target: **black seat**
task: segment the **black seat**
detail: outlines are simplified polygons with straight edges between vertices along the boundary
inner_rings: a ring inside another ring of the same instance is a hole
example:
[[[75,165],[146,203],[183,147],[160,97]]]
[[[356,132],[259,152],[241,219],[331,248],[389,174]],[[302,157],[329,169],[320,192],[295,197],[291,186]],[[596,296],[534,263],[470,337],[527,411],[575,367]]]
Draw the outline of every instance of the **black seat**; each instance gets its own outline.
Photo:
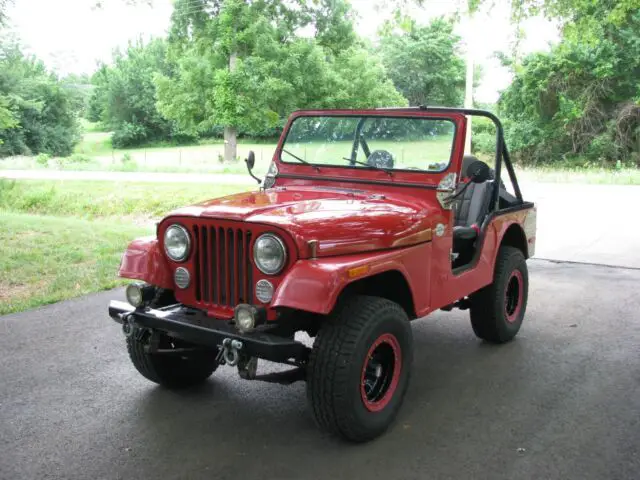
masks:
[[[455,220],[453,234],[454,252],[460,252],[462,249],[467,248],[472,241],[476,239],[480,231],[480,227],[486,215],[488,214],[492,190],[494,185],[494,181],[486,181],[482,183],[471,183],[467,185],[463,183],[460,188],[466,189],[454,203],[455,214]],[[479,161],[474,155],[465,155],[463,159],[461,173],[462,181],[470,182],[468,170],[472,163]]]

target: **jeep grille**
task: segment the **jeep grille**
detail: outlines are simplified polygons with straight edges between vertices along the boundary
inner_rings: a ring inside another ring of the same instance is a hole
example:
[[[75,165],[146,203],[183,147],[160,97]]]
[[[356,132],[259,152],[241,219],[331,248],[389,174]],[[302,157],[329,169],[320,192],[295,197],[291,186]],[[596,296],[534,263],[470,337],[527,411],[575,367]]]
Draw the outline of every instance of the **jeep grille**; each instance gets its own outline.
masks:
[[[234,307],[240,303],[252,303],[252,282],[253,268],[250,256],[252,236],[252,232],[245,229],[218,226],[200,225],[193,225],[193,235],[195,247],[195,295],[198,302],[207,306]]]

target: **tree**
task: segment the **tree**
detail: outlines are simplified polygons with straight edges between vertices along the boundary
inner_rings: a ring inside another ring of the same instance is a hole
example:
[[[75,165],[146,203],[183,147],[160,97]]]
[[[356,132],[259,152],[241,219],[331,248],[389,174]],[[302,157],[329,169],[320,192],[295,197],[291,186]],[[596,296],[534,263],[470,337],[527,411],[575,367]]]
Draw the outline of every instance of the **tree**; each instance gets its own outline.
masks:
[[[521,66],[516,66],[516,75],[512,84],[502,95],[499,104],[501,114],[506,118],[511,147],[519,160],[525,163],[568,161],[626,162],[631,160],[640,165],[640,56],[640,10],[629,11],[622,20],[612,14],[619,9],[619,3],[612,0],[599,0],[595,2],[574,2],[578,7],[573,13],[574,25],[582,25],[586,30],[565,29],[560,43],[548,53],[536,53],[525,58]],[[591,18],[616,19],[591,24]]]
[[[0,156],[23,154],[34,154],[42,152],[63,156],[69,155],[80,137],[77,119],[77,104],[71,91],[52,74],[47,71],[43,63],[35,59],[23,55],[18,45],[6,42],[0,45],[0,141]]]
[[[161,115],[156,107],[157,98],[154,80],[155,76],[170,73],[166,58],[166,41],[156,38],[145,45],[141,40],[130,44],[124,52],[114,51],[112,65],[102,65],[94,75],[92,80],[95,86],[88,108],[90,121],[100,120],[115,131],[112,138],[113,145],[119,147],[135,146],[147,141],[180,137],[181,132],[176,129],[174,124]]]
[[[201,0],[197,5],[190,1],[188,13],[184,13],[187,3],[183,0],[176,2],[169,41],[169,57],[174,67],[172,74],[158,76],[158,107],[164,115],[177,121],[180,127],[194,133],[210,131],[218,126],[224,126],[225,161],[236,160],[236,140],[239,133],[258,134],[272,131],[292,109],[320,105],[345,106],[347,102],[371,105],[405,102],[387,80],[379,63],[362,61],[365,50],[356,43],[347,3],[337,0],[321,0],[314,2],[223,0]],[[304,26],[315,28],[315,38],[299,38],[295,33]],[[343,66],[349,61],[343,54],[348,51],[356,59],[358,71],[348,71]],[[367,91],[354,91],[355,82],[369,86]],[[341,22],[333,21],[340,16]]]
[[[443,19],[436,19],[426,26],[418,26],[415,21],[405,18],[393,25],[388,23],[382,32],[380,50],[383,62],[395,86],[408,100],[411,105],[430,105],[461,106],[464,93],[465,71],[464,62],[459,53],[460,38],[453,34],[453,24]]]
[[[8,7],[14,3],[13,0],[0,0],[0,27],[4,25],[7,19],[7,13]]]

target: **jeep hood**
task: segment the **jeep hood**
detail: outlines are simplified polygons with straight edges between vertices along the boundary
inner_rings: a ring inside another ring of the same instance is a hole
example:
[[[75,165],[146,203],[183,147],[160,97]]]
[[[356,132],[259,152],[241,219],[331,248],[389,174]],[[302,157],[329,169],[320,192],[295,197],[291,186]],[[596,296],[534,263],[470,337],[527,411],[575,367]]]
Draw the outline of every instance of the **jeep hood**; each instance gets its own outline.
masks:
[[[403,195],[384,195],[358,190],[322,187],[288,187],[264,192],[247,192],[207,201],[172,212],[171,216],[183,216],[231,220],[271,225],[288,232],[297,244],[300,256],[304,258],[310,255],[308,241],[317,240],[317,256],[338,255],[407,246],[431,240],[431,229],[436,211],[427,204],[417,203],[414,197]]]

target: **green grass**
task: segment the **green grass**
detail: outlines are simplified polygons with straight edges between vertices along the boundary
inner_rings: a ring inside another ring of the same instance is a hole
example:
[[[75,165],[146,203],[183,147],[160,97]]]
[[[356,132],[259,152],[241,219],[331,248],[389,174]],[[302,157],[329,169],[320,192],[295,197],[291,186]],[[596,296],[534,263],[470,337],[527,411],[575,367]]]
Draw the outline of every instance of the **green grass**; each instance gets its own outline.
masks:
[[[153,234],[153,227],[143,228],[111,221],[91,221],[74,218],[65,218],[15,213],[0,211],[0,241],[3,246],[3,253],[0,257],[0,315],[19,311],[85,294],[115,287],[124,283],[116,275],[121,256],[128,243],[135,237]]]
[[[83,140],[76,148],[75,153],[88,157],[86,162],[73,162],[69,159],[50,159],[48,168],[80,171],[169,172],[192,173],[246,174],[246,168],[243,161],[227,164],[219,161],[224,149],[221,139],[203,139],[197,145],[175,146],[160,143],[140,148],[124,149],[112,149],[109,132],[96,131],[101,126],[87,122],[86,131]],[[640,185],[640,169],[626,168],[619,170],[589,167],[580,170],[563,167],[544,166],[535,168],[516,168],[521,179],[543,182],[566,183]],[[396,158],[396,164],[422,168],[427,164],[446,158],[450,150],[449,140],[443,137],[423,142],[409,142],[395,147],[391,142],[375,144],[371,148],[381,148],[392,152]],[[275,141],[252,141],[241,139],[238,148],[238,156],[243,160],[251,149],[256,155],[256,166],[254,171],[258,176],[266,173],[276,147]],[[314,147],[316,151],[304,151],[304,147],[293,152],[311,161],[319,161],[311,158],[316,152],[321,160],[330,158],[329,163],[342,164],[342,156],[349,156],[351,142],[335,142],[322,148]],[[34,157],[14,157],[0,160],[0,169],[41,169],[46,168],[36,162]],[[491,165],[493,157],[486,155],[478,155]],[[130,161],[122,161],[127,155]]]
[[[619,170],[595,168],[586,169],[581,171],[574,169],[567,169],[547,167],[540,167],[536,168],[518,168],[517,171],[518,178],[523,180],[547,183],[597,184],[620,185],[640,185],[640,169],[624,168]]]
[[[82,140],[78,143],[74,149],[74,153],[78,153],[93,156],[110,154],[113,149],[111,141],[111,132],[89,132],[84,134]]]
[[[125,283],[115,276],[121,256],[128,243],[138,236],[154,234],[153,220],[157,220],[173,209],[199,201],[243,191],[247,187],[197,184],[171,184],[129,183],[122,185],[111,182],[51,181],[14,181],[0,180],[0,241],[3,246],[3,253],[0,257],[0,314],[10,313],[117,286]]]
[[[384,150],[392,154],[395,162],[394,166],[398,169],[417,168],[427,170],[431,163],[441,163],[448,164],[451,155],[452,141],[452,136],[439,136],[428,140],[398,142],[394,141],[371,141],[369,145],[370,151]],[[348,165],[348,161],[343,158],[350,158],[353,141],[345,141],[329,142],[319,141],[285,145],[286,150],[311,163],[333,165]],[[299,163],[292,157],[283,152],[283,160],[292,163]],[[358,160],[363,161],[365,157],[361,149],[358,152]]]
[[[174,209],[201,201],[247,190],[251,188],[234,185],[176,184],[132,183],[119,184],[113,182],[89,181],[62,181],[0,180],[0,209],[14,212],[87,218],[112,217],[157,217],[162,216]]]
[[[79,118],[79,122],[83,132],[105,132],[105,129],[101,122],[92,122],[84,118]]]

